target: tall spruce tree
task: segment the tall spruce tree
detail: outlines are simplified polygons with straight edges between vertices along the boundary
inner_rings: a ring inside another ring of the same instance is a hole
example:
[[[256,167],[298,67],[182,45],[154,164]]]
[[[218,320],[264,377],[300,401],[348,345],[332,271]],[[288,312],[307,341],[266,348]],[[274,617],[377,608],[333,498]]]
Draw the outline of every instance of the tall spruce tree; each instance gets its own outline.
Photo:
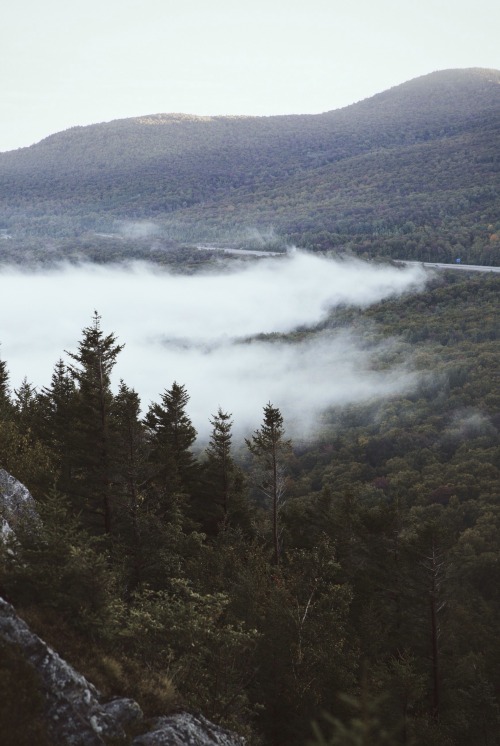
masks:
[[[14,407],[16,415],[16,420],[20,430],[28,437],[33,438],[38,433],[39,412],[36,389],[25,376],[22,381],[18,389],[14,389]]]
[[[169,498],[176,493],[190,494],[196,478],[196,464],[191,448],[195,440],[197,433],[186,411],[186,407],[190,398],[184,386],[174,382],[171,389],[164,392],[160,404],[155,403],[151,405],[145,418],[145,423],[149,431],[151,448],[150,459],[155,468],[155,475],[154,480],[162,486]]]
[[[70,495],[76,455],[77,415],[78,394],[74,379],[63,360],[59,359],[55,365],[51,380],[50,386],[43,388],[39,396],[40,405],[43,416],[41,422],[41,437],[54,453],[59,471],[58,487],[65,494]]]
[[[126,566],[129,576],[129,585],[131,589],[138,586],[142,577],[143,555],[143,544],[141,514],[142,497],[141,484],[145,481],[147,448],[146,443],[146,428],[140,417],[140,396],[120,380],[119,390],[114,399],[112,410],[114,441],[114,460],[116,472],[117,506],[115,521],[122,543],[126,550]]]
[[[79,437],[77,461],[78,492],[84,508],[91,514],[98,516],[105,533],[110,534],[112,526],[112,451],[111,412],[113,397],[110,386],[110,377],[117,358],[124,345],[118,345],[114,334],[105,335],[101,328],[101,318],[95,310],[92,324],[84,329],[82,339],[79,343],[77,353],[67,353],[74,362],[69,369],[78,387],[78,429]]]
[[[201,521],[205,530],[214,533],[223,528],[230,526],[238,527],[248,531],[250,527],[250,518],[248,505],[243,495],[243,473],[234,461],[231,450],[232,444],[232,424],[231,415],[219,408],[217,414],[210,420],[213,429],[206,449],[207,459],[204,465],[204,482],[200,504]]]
[[[6,362],[0,359],[0,419],[6,417],[12,413],[12,403],[10,398],[9,381],[9,375]]]
[[[272,515],[272,534],[274,561],[277,566],[280,562],[281,550],[281,531],[279,519],[279,514],[283,505],[286,488],[286,461],[291,451],[291,441],[286,439],[282,416],[279,409],[268,403],[264,408],[264,418],[261,428],[255,431],[251,439],[246,439],[247,446],[254,457],[256,466],[255,474],[257,486],[270,503]]]
[[[225,524],[228,519],[232,488],[232,477],[234,470],[234,463],[231,456],[231,431],[232,423],[230,414],[224,412],[219,408],[216,416],[210,421],[213,427],[209,445],[206,450],[208,461],[207,475],[210,479],[213,492],[213,504],[215,514],[219,514],[220,520]]]

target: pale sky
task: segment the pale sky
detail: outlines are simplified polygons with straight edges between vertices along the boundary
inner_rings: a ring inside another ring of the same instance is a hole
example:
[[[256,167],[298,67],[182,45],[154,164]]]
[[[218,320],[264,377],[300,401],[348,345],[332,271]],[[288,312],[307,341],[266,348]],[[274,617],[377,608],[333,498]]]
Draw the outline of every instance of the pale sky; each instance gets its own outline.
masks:
[[[161,112],[179,112],[203,115],[243,114],[254,115],[317,113],[339,108],[416,77],[439,69],[477,67],[500,69],[500,2],[494,0],[306,0],[85,0],[19,0],[3,3],[0,30],[0,151],[26,146],[67,127]]]

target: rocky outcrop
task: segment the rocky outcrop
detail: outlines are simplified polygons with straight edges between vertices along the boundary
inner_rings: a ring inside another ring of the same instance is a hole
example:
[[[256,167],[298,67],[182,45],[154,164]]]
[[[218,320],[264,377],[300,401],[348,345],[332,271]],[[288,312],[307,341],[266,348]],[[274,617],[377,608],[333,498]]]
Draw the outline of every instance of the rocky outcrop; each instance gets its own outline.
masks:
[[[137,736],[131,741],[126,736],[127,729],[142,719],[141,709],[134,700],[121,698],[103,702],[97,689],[36,635],[32,632],[24,621],[20,619],[11,605],[0,597],[0,642],[13,646],[22,653],[24,659],[36,672],[44,703],[44,717],[51,742],[56,746],[103,746],[112,738],[114,743],[122,742],[140,746],[244,746],[244,739],[217,726],[200,716],[184,713],[158,718],[147,733]],[[6,728],[9,724],[2,724],[2,728]]]
[[[15,529],[16,524],[21,520],[28,521],[36,524],[39,520],[36,508],[35,501],[26,487],[3,469],[0,469],[0,533],[4,536],[11,534]]]
[[[181,713],[168,717],[161,717],[156,720],[150,731],[134,739],[133,746],[245,746],[245,739],[215,725],[202,716],[185,713]]]
[[[7,601],[0,597],[0,643],[10,645],[21,653],[23,659],[35,673],[44,704],[44,719],[50,740],[55,746],[103,746],[111,740],[115,743],[123,742],[137,746],[244,746],[244,739],[215,725],[202,716],[184,713],[158,718],[152,722],[149,731],[137,736],[131,741],[126,732],[132,727],[137,732],[136,726],[144,718],[139,705],[133,699],[117,698],[105,703],[96,688],[35,634],[29,628]],[[0,537],[13,539],[18,522],[32,524],[35,530],[40,521],[33,498],[25,486],[4,470],[0,468]],[[0,731],[8,728],[8,724],[0,723]],[[145,722],[143,730],[148,730]]]
[[[120,708],[114,705],[103,706],[96,688],[68,664],[53,650],[28,628],[25,622],[19,618],[12,606],[0,598],[0,639],[5,643],[13,645],[21,651],[26,661],[37,673],[44,701],[48,732],[56,744],[64,744],[70,746],[103,746],[105,737],[119,738],[125,736],[125,727],[134,719],[143,717],[139,707],[135,702],[121,700]]]

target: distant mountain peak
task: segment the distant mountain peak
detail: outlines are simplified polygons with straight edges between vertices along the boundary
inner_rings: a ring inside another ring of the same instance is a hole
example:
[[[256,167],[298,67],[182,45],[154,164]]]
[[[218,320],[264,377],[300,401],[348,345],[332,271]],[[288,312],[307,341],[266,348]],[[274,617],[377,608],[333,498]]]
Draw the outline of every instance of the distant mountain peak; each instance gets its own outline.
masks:
[[[400,92],[420,90],[430,93],[434,90],[451,90],[459,88],[465,89],[470,88],[476,90],[481,90],[483,84],[490,88],[500,84],[500,70],[483,68],[457,68],[451,69],[437,70],[414,78],[385,90],[364,100],[370,100]]]
[[[464,68],[439,70],[411,79],[342,109],[328,112],[330,116],[340,115],[344,117],[344,112],[357,111],[361,116],[366,115],[373,116],[374,111],[378,110],[396,118],[413,109],[416,115],[420,118],[427,116],[433,119],[448,115],[452,117],[495,110],[500,108],[500,70],[481,68]]]
[[[0,224],[13,238],[1,245],[4,252],[26,236],[62,238],[112,232],[113,221],[146,220],[164,227],[169,239],[202,241],[251,227],[266,231],[271,225],[279,234],[299,243],[321,241],[325,245],[364,244],[365,236],[380,251],[399,254],[409,238],[427,259],[428,244],[450,245],[475,246],[475,255],[486,256],[490,264],[497,244],[499,206],[500,71],[480,68],[436,70],[349,106],[321,114],[260,117],[240,116],[198,116],[180,113],[156,113],[66,130],[28,148],[0,155]]]

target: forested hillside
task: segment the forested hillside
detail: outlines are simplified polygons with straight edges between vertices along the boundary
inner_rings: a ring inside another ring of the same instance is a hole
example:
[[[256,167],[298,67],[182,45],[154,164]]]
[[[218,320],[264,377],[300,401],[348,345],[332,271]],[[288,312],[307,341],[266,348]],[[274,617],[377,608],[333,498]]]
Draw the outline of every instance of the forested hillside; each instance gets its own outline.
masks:
[[[0,226],[3,230],[2,257],[18,258],[27,247],[40,254],[60,248],[58,241],[71,240],[84,253],[99,252],[104,260],[108,251],[149,252],[153,236],[157,246],[204,241],[247,243],[252,231],[314,249],[336,248],[358,254],[451,261],[459,256],[463,262],[498,264],[500,251],[499,195],[500,71],[474,69],[441,71],[414,80],[346,108],[317,115],[266,117],[196,117],[179,114],[159,114],[71,129],[52,136],[31,147],[0,154]],[[130,222],[139,226],[134,239],[146,238],[145,245],[124,246]],[[118,245],[110,246],[109,239],[95,233],[112,233]]]
[[[212,437],[204,453],[194,452],[196,432],[186,410],[189,394],[181,381],[167,381],[158,401],[141,413],[139,397],[126,381],[111,390],[110,371],[120,368],[121,341],[96,313],[76,340],[68,365],[56,360],[51,385],[37,392],[27,379],[15,392],[9,389],[8,359],[0,364],[0,466],[24,482],[35,497],[41,523],[17,522],[14,536],[3,533],[0,548],[0,593],[11,601],[36,630],[106,693],[134,695],[148,714],[188,707],[245,734],[253,746],[400,744],[422,746],[493,746],[500,743],[499,530],[500,425],[498,275],[458,276],[434,278],[425,292],[385,301],[363,310],[346,307],[333,311],[322,327],[285,336],[289,342],[337,327],[369,328],[371,339],[399,338],[400,344],[389,353],[408,361],[420,373],[412,393],[326,412],[318,439],[289,441],[286,424],[275,402],[262,402],[262,425],[244,442],[232,437],[232,415],[222,411],[212,413]],[[0,672],[1,713],[18,712],[17,729],[5,746],[24,743],[33,703],[7,687],[9,670]],[[382,355],[379,366],[391,365]]]
[[[212,437],[201,446],[189,412],[190,392],[174,370],[151,405],[141,401],[132,381],[119,380],[122,340],[95,311],[64,359],[55,360],[51,382],[38,390],[27,377],[14,389],[7,360],[0,360],[0,467],[28,486],[38,513],[19,517],[7,529],[0,509],[0,595],[12,603],[33,629],[108,695],[133,696],[148,716],[188,708],[245,735],[250,746],[500,746],[499,549],[500,405],[499,274],[446,273],[431,278],[424,290],[358,308],[348,302],[322,315],[318,326],[296,322],[291,333],[246,333],[244,344],[265,340],[274,351],[311,341],[304,354],[315,356],[313,342],[341,329],[377,350],[370,363],[376,372],[407,371],[414,384],[360,404],[326,409],[316,431],[290,434],[278,401],[261,401],[260,426],[244,438],[229,411],[206,412]],[[142,257],[193,275],[201,263],[212,270],[217,261],[197,243],[281,249],[288,244],[361,256],[500,265],[500,71],[472,69],[432,73],[340,110],[312,116],[212,117],[158,114],[67,130],[26,149],[0,154],[0,262],[27,264],[86,258],[100,263]],[[7,746],[44,741],[39,693],[14,653],[0,669],[0,740]],[[130,303],[140,307],[131,284]]]

